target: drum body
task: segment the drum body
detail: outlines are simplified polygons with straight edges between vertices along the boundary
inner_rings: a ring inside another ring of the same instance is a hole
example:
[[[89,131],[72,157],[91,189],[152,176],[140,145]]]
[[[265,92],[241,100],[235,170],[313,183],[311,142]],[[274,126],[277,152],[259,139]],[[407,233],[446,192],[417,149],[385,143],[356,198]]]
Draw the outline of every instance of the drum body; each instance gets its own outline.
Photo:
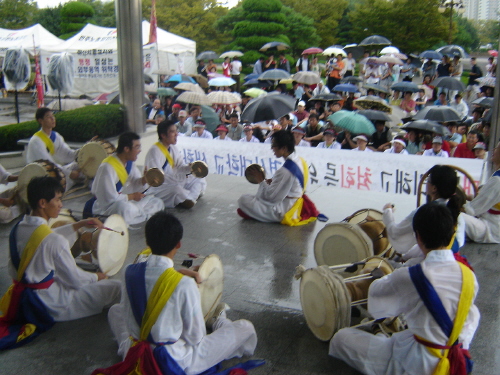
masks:
[[[306,322],[311,331],[319,340],[326,341],[330,340],[339,329],[350,326],[351,298],[342,277],[325,266],[320,267],[309,269],[302,274],[300,284],[300,297],[302,308]]]
[[[105,158],[115,152],[115,148],[113,144],[106,140],[96,140],[87,143],[79,150],[77,158],[77,162],[79,167],[83,174],[89,178],[94,178],[97,172],[99,166]]]
[[[223,278],[224,276],[222,263],[218,255],[213,254],[208,256],[207,256],[199,268],[198,272],[203,281],[199,286],[199,290],[200,294],[202,311],[203,313],[205,322],[212,318],[217,306],[221,301],[223,289]]]
[[[51,228],[57,228],[68,224],[72,224],[78,222],[77,218],[73,216],[72,211],[69,209],[62,208],[57,218],[50,218],[48,221],[48,226]],[[79,238],[72,247],[71,250],[73,257],[75,258],[81,254],[81,250],[79,248]]]
[[[357,224],[371,239],[373,247],[373,252],[375,255],[379,255],[390,248],[390,244],[388,238],[386,229],[383,220],[383,213],[377,210],[371,209],[363,209],[357,211],[343,220],[351,224]]]
[[[380,268],[385,276],[386,275],[391,273],[395,270],[390,263],[384,258],[376,256],[366,258],[366,262],[356,273],[356,275],[368,274],[376,268]],[[350,294],[353,301],[364,299],[368,298],[368,291],[369,287],[374,280],[370,279],[368,280],[355,281],[346,283],[346,286]]]
[[[60,183],[64,191],[66,190],[66,178],[62,170],[49,160],[38,160],[25,166],[21,171],[19,175],[18,182],[18,186],[20,193],[20,197],[24,202],[28,203],[27,192],[27,187],[30,181],[35,177],[39,177],[48,176],[56,178]]]

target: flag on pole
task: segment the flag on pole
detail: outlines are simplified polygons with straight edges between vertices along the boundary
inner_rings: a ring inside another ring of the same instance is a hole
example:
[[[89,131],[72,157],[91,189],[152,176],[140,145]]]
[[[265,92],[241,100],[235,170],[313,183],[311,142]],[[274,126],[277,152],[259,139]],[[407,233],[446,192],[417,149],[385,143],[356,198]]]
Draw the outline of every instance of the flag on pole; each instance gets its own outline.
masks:
[[[156,0],[152,0],[151,10],[150,23],[150,28],[149,39],[148,44],[155,43],[157,42],[157,27],[156,6]]]
[[[36,50],[34,34],[33,37],[34,48],[35,70],[35,81],[37,93],[37,107],[40,108],[44,106],[44,92],[43,83],[39,61],[39,57]]]

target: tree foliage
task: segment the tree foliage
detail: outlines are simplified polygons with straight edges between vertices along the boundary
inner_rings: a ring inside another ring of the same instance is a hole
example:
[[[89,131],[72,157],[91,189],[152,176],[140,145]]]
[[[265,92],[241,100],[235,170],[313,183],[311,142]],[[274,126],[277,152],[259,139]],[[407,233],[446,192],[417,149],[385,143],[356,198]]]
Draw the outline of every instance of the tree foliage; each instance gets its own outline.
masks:
[[[395,46],[408,53],[422,51],[447,38],[449,25],[445,16],[438,12],[439,0],[395,0],[391,1],[381,0],[362,0],[349,15],[350,20],[353,26],[351,33],[352,40],[358,43],[367,36],[376,34],[386,36]]]
[[[8,29],[20,29],[32,26],[33,15],[36,10],[36,5],[30,0],[1,0],[0,3],[0,27]]]
[[[314,24],[314,20],[297,12],[291,8],[283,5],[282,12],[285,16],[285,33],[288,37],[290,41],[291,49],[290,53],[294,56],[298,56],[300,52],[309,47],[313,46],[317,46],[320,44],[321,38],[317,33]]]
[[[477,30],[471,21],[459,15],[454,15],[453,19],[457,26],[457,31],[454,35],[453,40],[453,44],[459,45],[463,47],[469,51],[476,50],[480,45],[480,41]]]
[[[498,49],[500,30],[500,22],[496,20],[483,20],[479,21],[472,21],[478,33],[478,36],[480,40],[480,44],[483,45],[492,44],[494,49]]]
[[[321,46],[326,47],[335,44],[339,22],[348,4],[347,0],[310,0],[306,1],[302,0],[282,0],[283,4],[290,7],[304,16],[312,18],[314,21],[314,26],[321,39]]]
[[[41,24],[43,27],[53,34],[57,36],[62,35],[61,24],[61,12],[62,6],[60,3],[58,6],[53,8],[49,8],[39,9],[34,16],[33,22]]]
[[[86,24],[90,22],[95,13],[93,8],[88,4],[83,2],[77,1],[72,1],[65,4],[61,9],[61,32],[63,33],[60,37],[63,39],[67,39],[71,37],[80,31]]]

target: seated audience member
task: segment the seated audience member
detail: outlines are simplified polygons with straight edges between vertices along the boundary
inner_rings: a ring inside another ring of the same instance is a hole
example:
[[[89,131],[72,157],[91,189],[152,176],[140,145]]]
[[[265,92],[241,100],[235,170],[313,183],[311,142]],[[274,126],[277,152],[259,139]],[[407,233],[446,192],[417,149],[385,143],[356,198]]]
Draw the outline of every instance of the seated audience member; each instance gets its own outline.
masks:
[[[353,141],[356,142],[357,147],[352,150],[355,151],[360,151],[369,152],[373,152],[373,150],[367,147],[368,143],[368,139],[366,135],[361,134],[353,138]]]
[[[309,147],[312,145],[311,144],[303,139],[305,135],[305,131],[301,127],[297,126],[294,128],[293,128],[292,132],[295,142],[295,146],[305,147]]]
[[[215,140],[232,141],[232,139],[227,136],[228,132],[228,128],[225,126],[221,124],[216,129],[218,136],[213,139]]]
[[[336,149],[341,149],[341,144],[337,142],[336,141],[336,134],[334,130],[332,129],[327,129],[323,132],[323,136],[325,140],[325,141],[321,142],[316,146],[317,148]]]
[[[470,131],[467,135],[467,139],[465,143],[462,143],[457,146],[453,154],[453,157],[460,158],[470,158],[474,159],[475,155],[473,150],[475,145],[478,141],[478,135],[477,131]]]
[[[244,134],[245,136],[238,141],[241,142],[245,142],[256,143],[260,143],[258,139],[253,135],[253,129],[252,125],[248,124],[243,127]]]
[[[424,151],[422,156],[446,157],[445,158],[449,157],[449,156],[448,152],[442,150],[442,145],[443,141],[441,137],[434,137],[432,141],[432,148]]]
[[[405,148],[406,144],[404,140],[400,139],[394,139],[394,140],[390,142],[392,143],[392,147],[384,151],[384,153],[390,153],[395,154],[408,155],[408,153]]]
[[[200,119],[196,120],[193,126],[193,132],[190,137],[196,138],[213,139],[213,135],[205,129],[206,124],[204,120]]]

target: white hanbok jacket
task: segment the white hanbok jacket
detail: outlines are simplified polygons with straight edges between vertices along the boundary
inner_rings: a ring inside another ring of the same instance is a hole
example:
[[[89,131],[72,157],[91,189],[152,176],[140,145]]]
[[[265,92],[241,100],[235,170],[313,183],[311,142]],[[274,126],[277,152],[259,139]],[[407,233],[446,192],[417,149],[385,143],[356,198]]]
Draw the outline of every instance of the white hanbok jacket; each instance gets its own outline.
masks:
[[[321,142],[316,146],[317,148],[334,149],[341,149],[341,145],[342,146],[339,142],[334,141],[331,145],[327,146],[326,143],[327,142]]]

